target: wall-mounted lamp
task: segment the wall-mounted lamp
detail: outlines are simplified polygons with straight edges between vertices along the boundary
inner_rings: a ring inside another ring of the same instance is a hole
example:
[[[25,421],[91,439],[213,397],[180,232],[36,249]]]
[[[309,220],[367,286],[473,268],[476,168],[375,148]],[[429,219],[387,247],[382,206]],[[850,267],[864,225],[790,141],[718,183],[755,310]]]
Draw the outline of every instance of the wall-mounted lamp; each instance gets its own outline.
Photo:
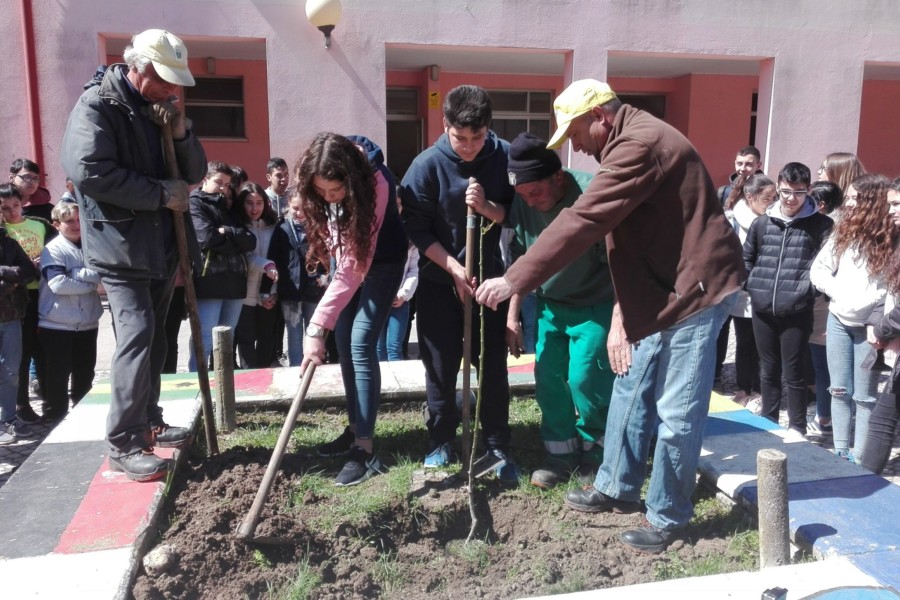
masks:
[[[430,80],[435,82],[439,80],[440,74],[440,65],[430,65],[428,68],[428,74]]]
[[[340,0],[307,0],[305,8],[307,17],[311,24],[318,28],[323,34],[325,38],[325,47],[330,49],[331,41],[331,33],[339,21],[342,15],[342,8]]]

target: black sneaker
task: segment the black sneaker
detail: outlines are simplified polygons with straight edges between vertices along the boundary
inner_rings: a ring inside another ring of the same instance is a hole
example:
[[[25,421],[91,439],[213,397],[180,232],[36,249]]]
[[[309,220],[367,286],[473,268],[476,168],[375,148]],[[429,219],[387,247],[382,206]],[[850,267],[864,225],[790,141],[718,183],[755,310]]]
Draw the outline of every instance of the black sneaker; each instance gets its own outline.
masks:
[[[340,456],[347,454],[351,449],[355,440],[355,435],[348,425],[342,434],[333,441],[320,445],[317,449],[317,455],[324,457]]]
[[[37,423],[40,419],[39,415],[34,411],[30,404],[25,404],[16,406],[16,417],[23,422],[27,424],[32,424]]]
[[[369,453],[359,446],[354,446],[350,451],[349,458],[338,475],[335,480],[335,485],[340,486],[350,486],[359,484],[376,475],[384,472],[384,468],[377,457],[373,453]]]
[[[190,432],[187,428],[177,427],[173,427],[164,423],[160,425],[152,427],[151,432],[153,441],[153,445],[165,448],[183,448],[190,442],[191,438]]]
[[[129,479],[140,482],[150,481],[164,477],[169,470],[169,461],[165,460],[154,454],[152,448],[145,448],[134,453],[118,457],[110,455],[109,460],[110,467],[113,471],[124,472]]]

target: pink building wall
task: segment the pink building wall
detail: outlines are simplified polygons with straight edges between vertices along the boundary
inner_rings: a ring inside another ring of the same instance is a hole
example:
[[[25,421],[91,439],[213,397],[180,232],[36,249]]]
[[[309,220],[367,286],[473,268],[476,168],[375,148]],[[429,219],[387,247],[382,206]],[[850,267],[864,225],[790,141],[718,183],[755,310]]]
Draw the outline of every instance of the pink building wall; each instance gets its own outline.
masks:
[[[703,0],[659,3],[582,0],[551,2],[436,0],[393,0],[389,3],[347,0],[330,49],[324,49],[322,35],[306,21],[302,1],[270,0],[21,0],[12,3],[0,25],[1,74],[8,85],[0,111],[0,148],[7,159],[30,152],[31,139],[23,76],[24,46],[19,2],[32,3],[35,29],[31,36],[39,63],[40,114],[45,166],[54,195],[63,189],[58,150],[68,113],[104,53],[103,35],[126,35],[151,27],[164,27],[189,40],[265,40],[265,115],[251,117],[268,123],[268,148],[243,154],[239,143],[227,146],[251,172],[264,154],[295,158],[318,130],[363,131],[382,145],[385,141],[386,45],[427,45],[536,50],[565,54],[564,67],[554,86],[585,77],[604,78],[623,52],[657,61],[680,57],[757,62],[761,66],[755,87],[760,91],[760,112],[756,138],[769,173],[791,159],[814,165],[831,150],[860,151],[865,160],[890,172],[894,145],[887,132],[896,131],[899,108],[888,100],[895,94],[892,81],[864,81],[864,64],[900,65],[900,27],[894,0],[874,0],[861,4],[851,0],[834,0],[826,12],[818,2],[748,3],[741,0]],[[667,89],[670,121],[695,141],[717,182],[727,175],[734,150],[745,144],[748,126],[730,113],[751,83],[721,75],[705,75],[698,71],[642,83],[638,77],[610,77],[615,86],[625,92],[648,86]],[[429,82],[423,72],[407,76],[423,79],[426,90],[444,92],[454,82],[497,82],[501,76],[442,73],[440,82]],[[593,160],[563,148],[564,161],[578,168],[593,168]],[[428,116],[427,140],[439,133],[439,119]],[[254,122],[254,145],[267,135]]]

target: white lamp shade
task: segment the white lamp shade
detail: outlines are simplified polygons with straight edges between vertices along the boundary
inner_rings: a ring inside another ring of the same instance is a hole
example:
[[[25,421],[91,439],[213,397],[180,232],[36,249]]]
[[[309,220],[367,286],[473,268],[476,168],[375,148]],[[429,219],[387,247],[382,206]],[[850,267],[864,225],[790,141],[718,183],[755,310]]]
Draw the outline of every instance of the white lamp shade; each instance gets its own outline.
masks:
[[[311,24],[317,27],[332,25],[337,25],[342,15],[342,8],[340,0],[307,0],[305,7],[307,17]]]

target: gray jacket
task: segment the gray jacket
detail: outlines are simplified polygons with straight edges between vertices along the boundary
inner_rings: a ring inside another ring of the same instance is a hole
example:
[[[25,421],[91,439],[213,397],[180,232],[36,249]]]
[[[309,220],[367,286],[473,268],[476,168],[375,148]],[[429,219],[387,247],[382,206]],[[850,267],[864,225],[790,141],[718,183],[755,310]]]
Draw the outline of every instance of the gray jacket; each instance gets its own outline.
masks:
[[[71,331],[84,331],[98,328],[103,309],[97,287],[100,278],[97,272],[85,267],[81,249],[61,235],[46,245],[41,254],[41,266],[42,274],[40,282],[38,307],[39,327],[49,329]]]
[[[163,158],[151,149],[161,147],[157,140],[148,140],[147,132],[160,131],[141,110],[141,102],[133,95],[126,80],[127,66],[119,64],[108,67],[99,85],[89,84],[70,114],[61,149],[62,166],[75,185],[80,212],[83,251],[86,265],[100,274],[125,279],[165,278],[171,275],[174,259],[174,236],[170,230],[172,213],[163,207],[165,194],[161,181],[166,178]],[[206,172],[206,156],[197,138],[190,131],[184,140],[175,140],[175,151],[181,176],[188,184],[199,183]],[[189,243],[196,240],[188,215],[183,214]],[[196,265],[200,258],[195,243],[190,249]]]

